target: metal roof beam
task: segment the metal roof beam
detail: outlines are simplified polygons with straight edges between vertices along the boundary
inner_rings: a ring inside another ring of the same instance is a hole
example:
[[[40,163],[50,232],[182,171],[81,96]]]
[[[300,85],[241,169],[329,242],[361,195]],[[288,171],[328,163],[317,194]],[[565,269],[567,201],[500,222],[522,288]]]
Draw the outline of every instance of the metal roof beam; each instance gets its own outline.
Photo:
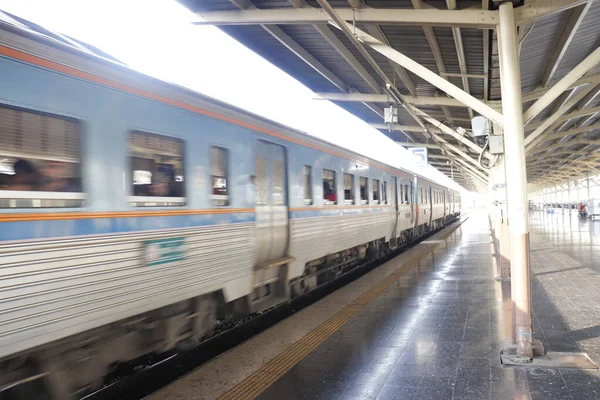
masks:
[[[468,77],[467,63],[464,50],[461,31],[459,27],[452,27],[453,39],[454,39],[455,47],[459,64],[459,68],[461,76],[464,91],[470,94],[469,78]],[[452,10],[456,9],[456,0],[446,0],[446,2],[448,9]],[[468,110],[470,119],[474,118],[473,111],[470,107]]]
[[[482,178],[487,180],[487,172],[481,171],[479,163],[466,153],[457,147],[451,144],[447,141],[441,137],[431,132],[432,137],[440,146],[444,147],[446,151],[450,151],[462,157],[456,158],[456,161],[469,161],[463,165],[467,166],[471,170]]]
[[[600,74],[594,74],[583,77],[579,79],[571,85],[565,90],[571,89],[582,86],[588,84],[595,84],[600,83]],[[551,89],[547,88],[538,88],[526,94],[523,94],[523,103],[535,100],[541,97],[547,93]]]
[[[577,106],[577,111],[580,111],[584,109],[589,106],[600,93],[600,85],[598,85],[587,94],[580,102]],[[594,119],[595,115],[596,114],[592,114],[586,118],[581,122],[577,123],[577,128],[585,126],[586,124]],[[568,125],[568,121],[561,124],[560,125],[556,132],[559,132]]]
[[[520,25],[530,23],[539,18],[563,11],[582,5],[586,4],[589,0],[532,0],[525,3],[525,5],[515,8],[515,24]]]
[[[405,132],[412,132],[419,133],[423,134],[424,130],[424,128],[420,126],[412,126],[400,125],[392,124],[391,127],[394,132],[395,131],[404,133]],[[390,127],[388,124],[379,124],[371,123],[370,126],[376,129],[388,130]]]
[[[491,32],[489,29],[485,29],[482,31],[483,37],[483,52],[484,86],[484,91],[483,95],[484,101],[489,101],[489,89],[490,61],[490,42]],[[482,9],[489,9],[489,4],[488,0],[482,0]]]
[[[445,72],[447,73],[440,73],[441,76],[450,77],[470,78],[477,79],[483,79],[487,76],[478,74],[460,73],[449,73]]]
[[[527,110],[525,112],[523,116],[525,124],[530,121],[549,105],[574,83],[597,64],[600,60],[600,47],[599,47],[589,55],[582,61],[563,78],[541,97]]]
[[[261,25],[261,27],[289,50],[303,61],[333,85],[343,92],[348,92],[349,86],[345,83],[293,39],[278,26],[273,26]],[[239,12],[256,11],[260,11],[248,0],[230,0],[231,3],[243,10]],[[378,115],[382,117],[384,116],[383,110],[379,107],[368,103],[362,103],[368,108]]]
[[[443,148],[440,146],[435,144],[425,143],[412,143],[406,142],[396,141],[396,143],[404,147],[424,147],[432,149],[440,150]]]
[[[415,111],[420,115],[428,122],[439,129],[443,133],[451,136],[459,142],[463,144],[476,152],[480,153],[484,150],[466,137],[465,137],[454,130],[448,127],[426,113],[422,111],[415,108]],[[495,160],[495,156],[491,155],[491,154],[485,150],[484,155],[488,160]]]
[[[343,21],[326,0],[316,0],[323,9],[332,19],[336,27],[341,30],[370,65],[385,84],[386,86],[386,92],[397,99],[418,124],[425,128],[425,125],[421,118],[417,115],[406,102],[405,96],[394,86],[392,82],[364,46],[357,38],[350,25]],[[411,138],[410,135],[406,134],[407,137]]]
[[[352,68],[371,88],[371,89],[377,93],[382,93],[381,86],[373,77],[360,63],[356,58],[327,25],[314,25],[315,30],[329,43]]]
[[[336,93],[316,92],[316,100],[324,100],[348,102],[362,102],[364,101],[380,103],[394,103],[394,99],[385,94],[344,93]],[[465,107],[465,105],[456,99],[445,97],[423,96],[405,96],[409,103],[413,105],[424,106],[432,105],[437,106]]]
[[[560,142],[546,147],[533,149],[529,156],[534,156],[535,154],[554,149],[562,147],[568,147],[568,146],[584,144],[589,145],[600,145],[600,140],[590,140],[580,139],[576,139],[571,141],[565,142]]]
[[[501,114],[489,106],[457,87],[438,75],[396,50],[388,46],[361,30],[346,23],[346,27],[352,30],[359,40],[372,48],[376,51],[394,61],[450,95],[481,114],[500,125],[503,125],[503,118]]]
[[[499,20],[498,11],[474,9],[453,10],[421,9],[417,10],[407,9],[383,9],[363,8],[355,10],[348,8],[336,8],[335,11],[343,21],[355,21],[362,24],[369,23],[388,25],[404,25],[421,26],[425,25],[438,26],[455,26],[469,28],[481,28],[494,29]],[[320,24],[332,22],[332,18],[324,10],[316,8],[301,8],[297,9],[249,9],[238,11],[201,11],[195,12],[203,21],[195,21],[194,24],[201,25],[274,25],[304,24]]]
[[[547,136],[541,141],[543,142],[557,139],[561,139],[568,136],[576,135],[598,129],[600,129],[600,124],[596,124],[572,129],[562,132],[555,133]]]
[[[565,115],[560,118],[555,122],[559,124],[572,119],[593,114],[600,112],[600,106],[597,107],[586,109],[575,111]],[[525,126],[525,130],[528,131],[533,130],[538,128],[544,124],[544,122],[539,122],[537,123],[529,124]]]
[[[548,86],[557,70],[559,65],[565,54],[567,49],[575,35],[581,23],[585,17],[593,1],[590,1],[585,4],[577,7],[573,10],[568,22],[563,31],[548,65],[545,71],[542,81],[543,86]]]
[[[388,61],[394,70],[394,71],[411,95],[416,96],[416,87],[414,83],[404,68],[395,63],[394,63],[389,60]],[[368,32],[379,40],[391,46],[389,41],[379,26],[375,24],[366,24],[366,28]]]
[[[528,153],[535,147],[544,140],[544,137],[551,132],[546,132],[547,128],[548,128],[555,123],[559,124],[567,121],[571,119],[600,112],[600,106],[598,107],[576,111],[569,114],[562,115],[578,101],[570,101],[563,106],[556,112],[539,125],[530,135],[525,138],[525,145]]]
[[[441,51],[438,43],[437,38],[432,27],[430,26],[423,26],[422,29],[430,48],[437,66],[438,67],[438,71],[441,76],[445,76],[447,72]],[[453,119],[450,110],[446,107],[441,107],[447,119],[454,124],[454,120]],[[413,8],[418,9],[423,8],[424,3],[420,0],[412,0]]]

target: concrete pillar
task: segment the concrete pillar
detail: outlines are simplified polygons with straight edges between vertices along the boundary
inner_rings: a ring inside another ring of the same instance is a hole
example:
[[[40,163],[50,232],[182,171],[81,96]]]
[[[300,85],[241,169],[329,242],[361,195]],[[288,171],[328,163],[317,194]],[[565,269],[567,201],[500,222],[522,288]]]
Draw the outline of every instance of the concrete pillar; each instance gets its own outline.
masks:
[[[526,160],[525,153],[520,71],[519,66],[516,29],[513,4],[508,1],[499,6],[500,22],[499,26],[500,48],[502,101],[504,120],[504,133],[506,174],[511,177],[507,182],[510,239],[511,281],[515,318],[515,340],[517,347],[517,357],[523,361],[531,361],[533,356],[532,318],[531,309],[531,280],[529,254],[528,204],[527,196]]]
[[[567,212],[570,219],[571,216],[571,186],[569,181],[567,191],[568,194],[567,199]]]
[[[504,155],[500,155],[495,165],[491,168],[489,177],[490,181],[490,186],[488,192],[491,199],[492,205],[490,217],[492,219],[494,244],[497,270],[495,271],[497,279],[506,279],[510,278],[510,238],[508,224],[508,206],[506,186],[506,175]],[[494,135],[503,135],[503,128],[495,122],[492,127]],[[502,112],[501,103],[490,105],[498,111]]]
[[[589,174],[586,178],[587,190],[587,196],[586,203],[589,202],[590,198],[591,198],[590,191],[590,181]]]

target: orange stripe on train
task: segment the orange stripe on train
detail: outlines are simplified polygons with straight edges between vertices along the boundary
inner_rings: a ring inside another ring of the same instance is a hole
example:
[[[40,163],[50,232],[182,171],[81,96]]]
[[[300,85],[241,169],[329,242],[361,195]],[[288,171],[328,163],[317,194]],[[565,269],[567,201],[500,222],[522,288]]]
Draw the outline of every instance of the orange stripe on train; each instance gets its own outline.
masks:
[[[96,219],[121,218],[148,217],[173,216],[186,215],[208,215],[223,214],[246,213],[254,213],[254,208],[228,208],[226,209],[183,210],[134,211],[114,212],[69,212],[47,213],[31,213],[9,214],[0,214],[0,222],[13,222],[36,221],[59,220]]]

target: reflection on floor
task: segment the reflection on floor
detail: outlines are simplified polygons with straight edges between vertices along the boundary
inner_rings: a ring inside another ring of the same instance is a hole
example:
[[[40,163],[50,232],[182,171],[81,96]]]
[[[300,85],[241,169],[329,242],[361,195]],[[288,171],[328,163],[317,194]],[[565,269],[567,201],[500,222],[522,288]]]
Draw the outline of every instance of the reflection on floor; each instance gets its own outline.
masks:
[[[473,216],[446,240],[446,244],[438,247],[372,302],[359,314],[330,337],[259,396],[260,399],[573,399],[600,398],[600,373],[590,370],[523,368],[503,368],[499,360],[500,345],[503,338],[503,296],[510,292],[508,285],[495,282],[492,267],[487,219],[484,214]],[[600,222],[581,222],[574,216],[550,215],[535,211],[531,216],[531,254],[533,274],[534,336],[543,340],[548,350],[561,351],[586,351],[598,365],[600,359],[600,247],[596,248],[594,242],[600,243]]]

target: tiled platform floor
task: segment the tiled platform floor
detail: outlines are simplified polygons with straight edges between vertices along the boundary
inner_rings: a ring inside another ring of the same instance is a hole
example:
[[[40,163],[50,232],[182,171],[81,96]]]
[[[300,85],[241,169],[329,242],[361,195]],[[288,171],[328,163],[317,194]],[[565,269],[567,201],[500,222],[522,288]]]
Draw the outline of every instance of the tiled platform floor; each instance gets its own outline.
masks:
[[[499,351],[502,334],[502,285],[494,280],[491,262],[488,229],[485,218],[472,217],[449,238],[447,248],[439,248],[372,303],[359,315],[343,327],[262,394],[259,399],[567,399],[600,399],[600,373],[589,370],[580,370],[501,367]],[[600,223],[569,223],[561,215],[532,214],[532,258],[534,278],[535,336],[543,340],[549,350],[584,350],[598,365],[600,357],[600,247],[594,247],[594,239],[600,244],[600,236],[594,236],[595,229],[600,229]]]
[[[503,298],[511,291],[508,283],[499,283],[494,280],[486,214],[475,214],[416,265],[405,273],[362,311],[282,376],[258,397],[263,400],[328,399],[600,399],[600,375],[597,371],[502,367],[499,358],[500,343],[503,338]],[[600,249],[600,222],[581,222],[574,216],[552,215],[536,212],[531,215],[531,249],[533,274],[534,336],[543,340],[549,351],[586,351],[596,364],[600,363]],[[366,290],[379,282],[418,251],[419,245],[223,355],[153,395],[155,399],[216,399],[311,331]]]

